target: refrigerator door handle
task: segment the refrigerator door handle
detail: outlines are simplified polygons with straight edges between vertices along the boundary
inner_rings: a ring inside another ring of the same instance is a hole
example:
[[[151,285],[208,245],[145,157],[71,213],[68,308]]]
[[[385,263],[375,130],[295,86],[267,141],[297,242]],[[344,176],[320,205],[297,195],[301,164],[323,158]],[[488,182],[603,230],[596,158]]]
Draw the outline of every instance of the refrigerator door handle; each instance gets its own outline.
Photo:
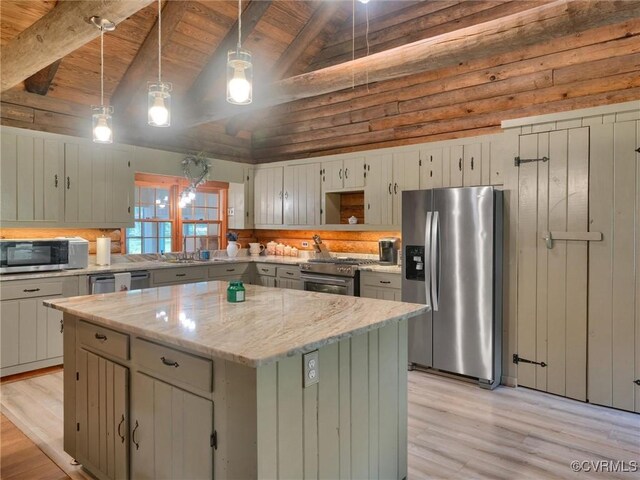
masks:
[[[425,279],[425,291],[426,305],[432,309],[431,290],[431,282],[429,266],[430,262],[431,240],[432,222],[433,212],[427,212],[426,214],[425,235],[424,262],[423,266]]]
[[[430,275],[431,279],[430,282],[432,307],[433,311],[438,311],[439,297],[439,267],[440,257],[439,253],[440,248],[439,241],[439,212],[434,212],[432,217],[431,226],[430,264]]]

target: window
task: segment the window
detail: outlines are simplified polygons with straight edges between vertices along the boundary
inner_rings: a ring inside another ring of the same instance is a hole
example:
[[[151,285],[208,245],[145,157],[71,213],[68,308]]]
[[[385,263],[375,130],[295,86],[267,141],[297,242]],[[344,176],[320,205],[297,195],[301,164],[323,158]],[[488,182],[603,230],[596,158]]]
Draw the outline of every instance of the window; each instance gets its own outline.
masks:
[[[198,250],[213,250],[225,247],[226,219],[223,213],[227,210],[222,207],[226,200],[227,184],[216,182],[208,182],[199,188],[192,203],[183,208],[179,208],[179,196],[186,186],[185,180],[181,178],[142,174],[136,174],[134,214],[135,226],[125,229],[125,243],[126,253],[134,254],[182,251],[186,246],[186,251],[191,252]]]

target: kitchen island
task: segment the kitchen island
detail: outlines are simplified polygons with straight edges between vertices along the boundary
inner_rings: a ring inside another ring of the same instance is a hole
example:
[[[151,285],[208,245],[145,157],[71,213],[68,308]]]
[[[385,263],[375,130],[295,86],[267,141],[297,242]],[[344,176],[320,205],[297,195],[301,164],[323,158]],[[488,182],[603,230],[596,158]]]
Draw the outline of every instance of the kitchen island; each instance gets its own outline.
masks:
[[[421,305],[247,285],[246,303],[233,304],[226,301],[227,282],[200,283],[46,301],[46,305],[64,312],[65,425],[64,448],[97,478],[405,478],[407,474],[407,319],[426,311]]]

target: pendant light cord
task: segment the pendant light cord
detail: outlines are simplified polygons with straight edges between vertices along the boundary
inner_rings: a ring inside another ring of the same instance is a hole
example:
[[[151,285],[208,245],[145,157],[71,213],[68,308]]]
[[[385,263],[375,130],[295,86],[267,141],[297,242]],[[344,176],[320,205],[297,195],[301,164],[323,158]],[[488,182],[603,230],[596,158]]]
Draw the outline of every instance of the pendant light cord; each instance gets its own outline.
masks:
[[[100,29],[101,43],[101,54],[100,58],[101,70],[101,106],[105,107],[104,106],[104,28],[102,25]]]
[[[161,55],[162,35],[161,8],[161,0],[158,0],[158,83],[161,84]]]
[[[238,40],[237,49],[240,50],[241,48],[241,37],[242,33],[241,14],[242,13],[241,6],[241,0],[238,0]]]

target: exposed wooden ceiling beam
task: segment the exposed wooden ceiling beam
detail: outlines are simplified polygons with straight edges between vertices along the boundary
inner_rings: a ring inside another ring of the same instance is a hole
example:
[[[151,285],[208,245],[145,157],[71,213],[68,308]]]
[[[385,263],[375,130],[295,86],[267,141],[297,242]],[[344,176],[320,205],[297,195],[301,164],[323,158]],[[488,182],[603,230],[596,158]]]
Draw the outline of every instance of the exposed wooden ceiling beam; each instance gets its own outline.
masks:
[[[111,103],[114,107],[115,115],[124,115],[134,98],[141,89],[146,88],[148,81],[155,80],[157,70],[158,54],[158,24],[157,20],[144,41],[111,98]],[[162,10],[162,49],[168,44],[173,33],[188,9],[190,1],[167,1]]]
[[[340,8],[339,2],[324,2],[314,12],[310,19],[280,57],[271,72],[271,78],[275,79],[279,79],[289,72],[291,68],[297,61],[307,48],[324,29]]]
[[[0,63],[2,67],[2,76],[0,80],[0,92],[4,92],[57,60],[62,58],[99,36],[99,30],[87,20],[92,16],[96,15],[106,18],[117,24],[154,1],[152,0],[86,0],[60,2],[57,6],[3,47],[0,53]]]
[[[25,89],[29,92],[38,94],[43,96],[47,94],[53,80],[61,62],[61,58],[36,73],[25,80]]]
[[[218,120],[242,113],[246,113],[248,108],[254,110],[350,88],[354,86],[388,80],[422,72],[435,70],[473,59],[496,55],[538,43],[574,34],[598,27],[621,22],[633,18],[640,18],[640,0],[560,0],[505,17],[408,44],[352,61],[278,81],[262,89],[255,87],[254,102],[250,107],[236,107],[220,102],[205,102],[200,109],[200,113],[186,122],[187,127]]]
[[[223,76],[226,71],[227,52],[236,47],[238,39],[238,21],[234,25],[229,31],[220,43],[199,75],[186,95],[186,104],[194,106],[197,105],[207,97],[213,85],[217,85],[217,80]],[[242,13],[242,41],[244,42],[253,31],[260,20],[271,4],[271,0],[252,0]]]

